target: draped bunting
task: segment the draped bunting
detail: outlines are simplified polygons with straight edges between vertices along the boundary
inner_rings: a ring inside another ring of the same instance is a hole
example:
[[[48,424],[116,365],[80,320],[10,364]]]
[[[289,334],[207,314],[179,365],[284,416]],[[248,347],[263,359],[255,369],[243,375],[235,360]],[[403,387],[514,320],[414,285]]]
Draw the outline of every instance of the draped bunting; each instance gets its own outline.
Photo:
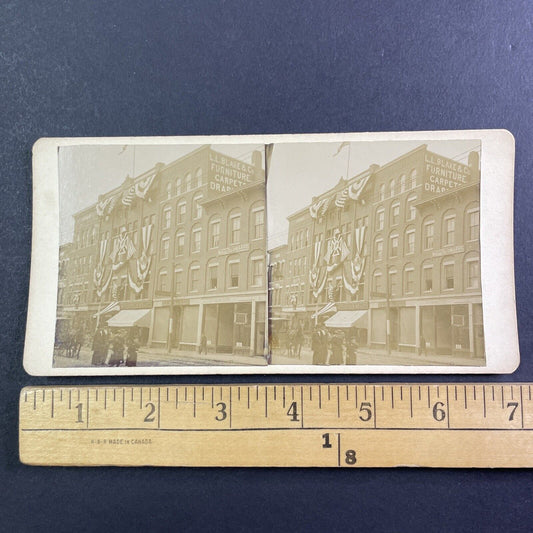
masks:
[[[367,173],[339,192],[335,193],[328,197],[319,199],[309,206],[309,210],[310,216],[314,219],[324,216],[324,215],[330,207],[334,205],[340,209],[344,208],[348,200],[358,201],[361,194],[370,177],[370,173]]]
[[[342,266],[342,273],[343,283],[346,289],[352,294],[356,294],[359,290],[359,286],[363,278],[366,264],[366,259],[363,254],[364,245],[366,234],[366,225],[355,229],[354,258],[349,260],[351,252],[338,229],[335,230],[334,237],[328,241],[326,253],[322,256],[322,251],[323,245],[322,241],[317,241],[314,246],[314,254],[312,267],[309,272],[309,280],[313,295],[316,299],[322,293],[326,286],[328,274]],[[329,302],[333,296],[335,287],[331,286],[328,289],[327,297]]]
[[[121,192],[97,202],[96,209],[98,216],[102,217],[110,214],[113,210],[119,200],[123,205],[128,207],[131,206],[136,197],[144,199],[156,176],[155,172],[140,180],[125,191]]]
[[[322,245],[322,241],[316,241],[314,247],[314,254],[313,265],[309,272],[309,280],[312,291],[315,298],[318,298],[319,294],[323,291],[327,278],[327,273],[325,268],[319,266]]]
[[[112,270],[115,271],[117,270],[136,253],[136,249],[133,243],[129,234],[125,233],[115,239],[114,242],[113,249],[110,255],[112,262]]]
[[[151,256],[149,255],[149,251],[152,235],[153,225],[150,224],[142,227],[141,235],[142,241],[142,251],[140,256],[135,263],[135,270],[132,274],[131,269],[128,269],[128,281],[130,286],[136,293],[140,293],[148,276],[151,264]]]
[[[351,294],[356,294],[359,289],[359,285],[363,277],[366,264],[366,259],[363,254],[363,250],[366,233],[366,225],[355,229],[355,255],[353,260],[349,261],[343,270],[343,277],[344,285]]]
[[[107,289],[111,280],[112,274],[111,268],[107,273],[104,265],[104,261],[107,248],[108,240],[104,239],[100,241],[99,260],[95,267],[93,278],[94,283],[98,297],[101,297],[102,295]]]

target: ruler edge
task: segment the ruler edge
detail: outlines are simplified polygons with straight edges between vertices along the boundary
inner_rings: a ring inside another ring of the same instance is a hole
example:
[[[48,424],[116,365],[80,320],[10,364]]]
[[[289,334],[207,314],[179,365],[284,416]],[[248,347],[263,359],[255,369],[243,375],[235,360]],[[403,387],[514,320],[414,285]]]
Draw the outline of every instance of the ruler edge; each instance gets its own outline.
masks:
[[[414,382],[335,382],[319,383],[315,382],[297,383],[215,383],[207,384],[203,383],[193,384],[143,384],[79,385],[47,385],[39,386],[31,385],[22,387],[19,396],[18,435],[19,439],[18,454],[19,462],[25,466],[38,467],[98,468],[102,467],[121,468],[186,468],[203,469],[220,468],[224,469],[237,468],[263,468],[286,469],[292,468],[301,469],[316,469],[349,470],[351,467],[327,466],[323,465],[297,466],[289,464],[285,465],[233,465],[229,466],[195,465],[164,465],[147,463],[141,464],[118,464],[114,463],[80,464],[64,462],[48,463],[25,461],[22,456],[21,445],[21,407],[24,398],[24,394],[31,391],[67,389],[81,389],[85,390],[98,389],[113,389],[126,387],[135,388],[194,387],[203,386],[221,387],[242,386],[293,386],[298,387],[318,385],[379,386],[454,386],[458,385],[467,386],[484,386],[488,385],[511,386],[533,386],[533,382],[463,382]],[[399,464],[390,466],[360,465],[352,469],[412,469],[412,468],[433,470],[438,469],[467,470],[473,469],[480,470],[529,469],[533,467],[529,465],[501,465],[489,466],[485,465],[455,466],[407,464]],[[463,431],[470,431],[470,428]],[[522,431],[520,428],[515,431]]]

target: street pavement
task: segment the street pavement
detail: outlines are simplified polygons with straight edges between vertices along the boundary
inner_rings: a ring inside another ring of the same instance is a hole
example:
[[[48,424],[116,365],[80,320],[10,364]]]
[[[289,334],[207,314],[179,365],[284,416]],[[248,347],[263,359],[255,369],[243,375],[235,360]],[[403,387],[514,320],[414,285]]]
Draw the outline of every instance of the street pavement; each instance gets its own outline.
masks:
[[[421,355],[414,353],[395,351],[388,355],[385,350],[373,349],[364,347],[357,350],[357,365],[386,365],[390,366],[397,365],[446,366],[485,366],[485,361],[479,358],[461,357],[446,355],[437,355],[433,354]],[[312,364],[312,352],[310,348],[306,347],[302,347],[300,357],[294,356],[290,357],[285,350],[274,351],[272,355],[272,364],[283,365],[308,365]]]
[[[196,352],[179,350],[174,349],[169,353],[165,350],[154,348],[143,347],[138,350],[137,367],[156,366],[160,366],[164,367],[173,366],[265,366],[266,362],[265,358],[261,356],[250,356],[231,354],[216,353],[203,354],[201,355]],[[92,351],[87,347],[81,347],[79,359],[65,357],[63,352],[59,353],[56,349],[54,356],[54,365],[56,368],[73,367],[91,367]]]

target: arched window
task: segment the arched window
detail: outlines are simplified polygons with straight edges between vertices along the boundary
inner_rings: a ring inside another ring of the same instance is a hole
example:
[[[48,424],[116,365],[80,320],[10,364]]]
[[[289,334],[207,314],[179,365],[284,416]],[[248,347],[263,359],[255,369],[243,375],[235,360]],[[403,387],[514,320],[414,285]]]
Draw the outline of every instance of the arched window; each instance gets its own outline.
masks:
[[[179,231],[176,235],[175,248],[175,255],[178,256],[184,255],[185,249],[185,235],[183,231]]]
[[[465,241],[475,241],[479,240],[480,236],[480,211],[478,202],[473,202],[466,207],[465,214]]]
[[[177,224],[181,224],[185,222],[186,216],[186,203],[185,201],[181,201],[177,206],[176,218],[176,222]]]
[[[185,185],[186,191],[190,191],[192,188],[192,175],[190,172],[185,175]]]
[[[164,268],[160,270],[158,278],[158,290],[165,292],[169,290],[168,281],[168,272],[166,268]]]
[[[169,229],[171,224],[172,209],[171,206],[166,206],[163,210],[163,214],[162,219],[163,217],[163,223],[162,225],[163,229]]]
[[[264,286],[265,282],[265,260],[264,255],[257,251],[252,253],[250,259],[250,266],[249,270],[250,274],[250,285],[254,287],[260,287]]]
[[[215,217],[210,221],[209,226],[208,245],[210,249],[218,248],[220,244],[221,221],[219,217]]]
[[[264,215],[265,211],[263,206],[260,207],[253,208],[251,212],[251,222],[252,226],[251,229],[251,233],[252,239],[264,239],[264,231],[265,219]]]
[[[417,198],[416,194],[413,194],[409,195],[406,201],[406,208],[405,213],[406,219],[407,221],[411,221],[415,220],[417,211],[415,206],[414,204]]]
[[[474,289],[479,290],[481,287],[480,264],[479,254],[473,251],[466,255],[464,261],[464,269],[465,289]]]
[[[384,290],[384,286],[382,278],[382,272],[378,269],[376,269],[373,274],[372,283],[372,290],[377,293],[383,292]]]
[[[183,178],[179,177],[177,178],[176,179],[176,195],[178,195],[182,194],[183,190],[182,189],[182,179]]]
[[[434,272],[433,263],[429,262],[424,262],[421,267],[421,291],[424,293],[429,293],[433,292],[434,286]]]
[[[411,264],[407,264],[404,268],[404,294],[408,295],[414,293],[414,283],[415,285],[414,266]]]
[[[441,266],[441,286],[443,291],[449,290],[453,290],[455,287],[455,262],[453,256],[443,258]]]
[[[393,297],[398,295],[398,274],[396,269],[394,268],[393,268],[389,270],[388,277],[388,284],[389,296]]]
[[[208,263],[206,271],[206,289],[209,291],[215,291],[218,287],[218,265],[219,267],[218,261],[214,260]]]
[[[228,218],[229,236],[229,244],[239,244],[241,241],[241,213],[237,210],[230,213]]]
[[[203,176],[203,171],[201,167],[196,170],[195,179],[196,177],[196,186],[198,187],[202,186]]]
[[[383,207],[379,207],[376,212],[376,222],[375,220],[376,231],[381,231],[384,227],[384,209]]]
[[[379,236],[378,235],[375,239],[374,246],[374,261],[378,261],[383,259],[383,239]]]
[[[400,216],[400,203],[396,202],[392,204],[390,211],[390,225],[395,225],[399,224]]]
[[[400,176],[400,193],[401,193],[405,192],[406,188],[406,181],[407,181],[405,173]]]
[[[166,187],[166,198],[169,199],[172,197],[172,182],[168,181]]]
[[[385,185],[386,184],[382,183],[379,188],[379,201],[383,201],[385,198]]]
[[[176,266],[174,272],[174,291],[176,295],[181,295],[183,292],[183,268],[180,266]]]
[[[201,195],[196,195],[193,199],[192,211],[193,219],[197,219],[201,218],[203,211],[201,203],[200,203],[202,199],[202,195],[200,194]]]
[[[396,191],[396,181],[394,178],[390,180],[389,187],[390,197],[392,197],[395,195]]]
[[[412,169],[410,175],[411,188],[415,188],[417,185],[417,173],[416,169]]]
[[[408,226],[405,231],[404,244],[404,253],[407,255],[415,253],[415,243],[416,231],[414,226]]]
[[[192,228],[191,233],[191,253],[196,253],[200,252],[201,248],[201,226],[197,225]]]
[[[199,264],[192,264],[189,268],[189,292],[198,292],[200,283],[200,268]]]
[[[423,250],[429,250],[434,248],[434,244],[435,226],[434,219],[431,217],[427,217],[423,224]]]
[[[163,234],[161,238],[160,255],[160,260],[164,260],[168,259],[169,255],[170,241],[168,234]]]
[[[452,208],[451,210],[446,211],[442,219],[442,246],[450,246],[455,244],[456,240],[456,217],[455,212]]]
[[[397,257],[399,252],[399,236],[397,232],[390,233],[389,240],[388,254],[390,258],[392,258]]]

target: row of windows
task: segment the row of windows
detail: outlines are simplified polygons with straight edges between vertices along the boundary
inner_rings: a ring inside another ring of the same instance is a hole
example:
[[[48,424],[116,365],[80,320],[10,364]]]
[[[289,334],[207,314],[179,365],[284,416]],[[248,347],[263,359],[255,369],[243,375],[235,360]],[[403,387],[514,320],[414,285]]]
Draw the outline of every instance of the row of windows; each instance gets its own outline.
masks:
[[[412,169],[408,175],[404,173],[397,179],[393,178],[389,181],[388,186],[384,183],[381,183],[378,190],[377,201],[383,201],[387,197],[394,197],[395,195],[403,193],[410,189],[414,189],[417,185],[417,173],[416,169]]]
[[[207,249],[217,249],[221,244],[221,219],[216,217],[211,220],[207,229]],[[241,244],[241,214],[234,214],[229,217],[227,241],[228,245]],[[252,217],[251,236],[252,240],[263,239],[265,226],[264,209],[260,208],[252,213]],[[197,253],[201,251],[202,247],[202,225],[192,226],[189,236],[189,253]],[[184,230],[178,230],[175,237],[175,255],[180,256],[186,254],[186,235]],[[170,252],[170,236],[166,233],[162,235],[160,245],[160,258],[164,260],[168,259]]]
[[[305,228],[298,231],[292,234],[290,242],[290,250],[297,250],[306,247],[310,244],[309,228]]]
[[[165,186],[166,199],[169,199],[173,197],[202,186],[203,184],[203,172],[202,168],[197,168],[195,172],[187,172],[184,177],[177,177],[175,181],[168,181]]]
[[[415,293],[415,267],[412,265],[406,265],[403,270],[403,292],[399,284],[400,278],[398,271],[395,269],[388,270],[388,292],[390,296],[397,296],[401,294],[409,295]],[[481,285],[480,268],[479,257],[470,257],[465,259],[464,264],[465,289],[480,289]],[[448,258],[441,263],[441,291],[452,290],[456,288],[456,262]],[[431,293],[434,288],[434,272],[435,266],[432,264],[423,264],[421,267],[421,282],[420,293]],[[373,274],[372,279],[372,289],[377,293],[386,293],[386,281],[381,269],[376,269]]]
[[[441,247],[451,246],[457,243],[456,219],[456,215],[449,212],[449,214],[445,214],[442,220],[442,227],[440,243]],[[465,233],[464,237],[466,241],[475,241],[479,239],[480,225],[479,208],[473,208],[467,211],[466,216]],[[435,225],[435,221],[433,217],[429,217],[422,223],[422,251],[434,249],[436,244]],[[404,254],[407,255],[415,253],[416,232],[415,226],[408,226],[404,232]],[[399,234],[393,231],[389,236],[388,251],[388,258],[398,257],[399,253]],[[374,260],[378,261],[383,259],[384,255],[384,239],[379,235],[374,239]]]
[[[98,236],[98,229],[96,225],[91,228],[78,231],[76,237],[75,241],[77,249],[83,248],[96,244]]]
[[[405,221],[407,222],[415,220],[417,211],[414,204],[417,199],[417,195],[411,195],[406,199],[405,208]],[[394,203],[390,206],[388,225],[391,226],[398,225],[400,222],[400,201]],[[381,206],[377,208],[375,216],[375,230],[379,231],[383,229],[385,225],[385,208]]]
[[[179,266],[174,269],[174,288],[172,289],[169,271],[165,268],[161,269],[158,276],[158,289],[164,292],[173,291],[177,295],[184,294],[184,270]],[[251,257],[249,274],[250,272],[249,284],[253,287],[263,287],[265,278],[265,262],[263,257]],[[227,275],[225,282],[225,287],[230,289],[239,288],[241,275],[241,264],[239,260],[233,260],[228,262]],[[219,288],[219,267],[218,263],[207,264],[206,273],[206,291],[215,290]],[[200,289],[200,275],[201,269],[199,264],[194,264],[189,267],[188,276],[188,292],[198,292]]]

